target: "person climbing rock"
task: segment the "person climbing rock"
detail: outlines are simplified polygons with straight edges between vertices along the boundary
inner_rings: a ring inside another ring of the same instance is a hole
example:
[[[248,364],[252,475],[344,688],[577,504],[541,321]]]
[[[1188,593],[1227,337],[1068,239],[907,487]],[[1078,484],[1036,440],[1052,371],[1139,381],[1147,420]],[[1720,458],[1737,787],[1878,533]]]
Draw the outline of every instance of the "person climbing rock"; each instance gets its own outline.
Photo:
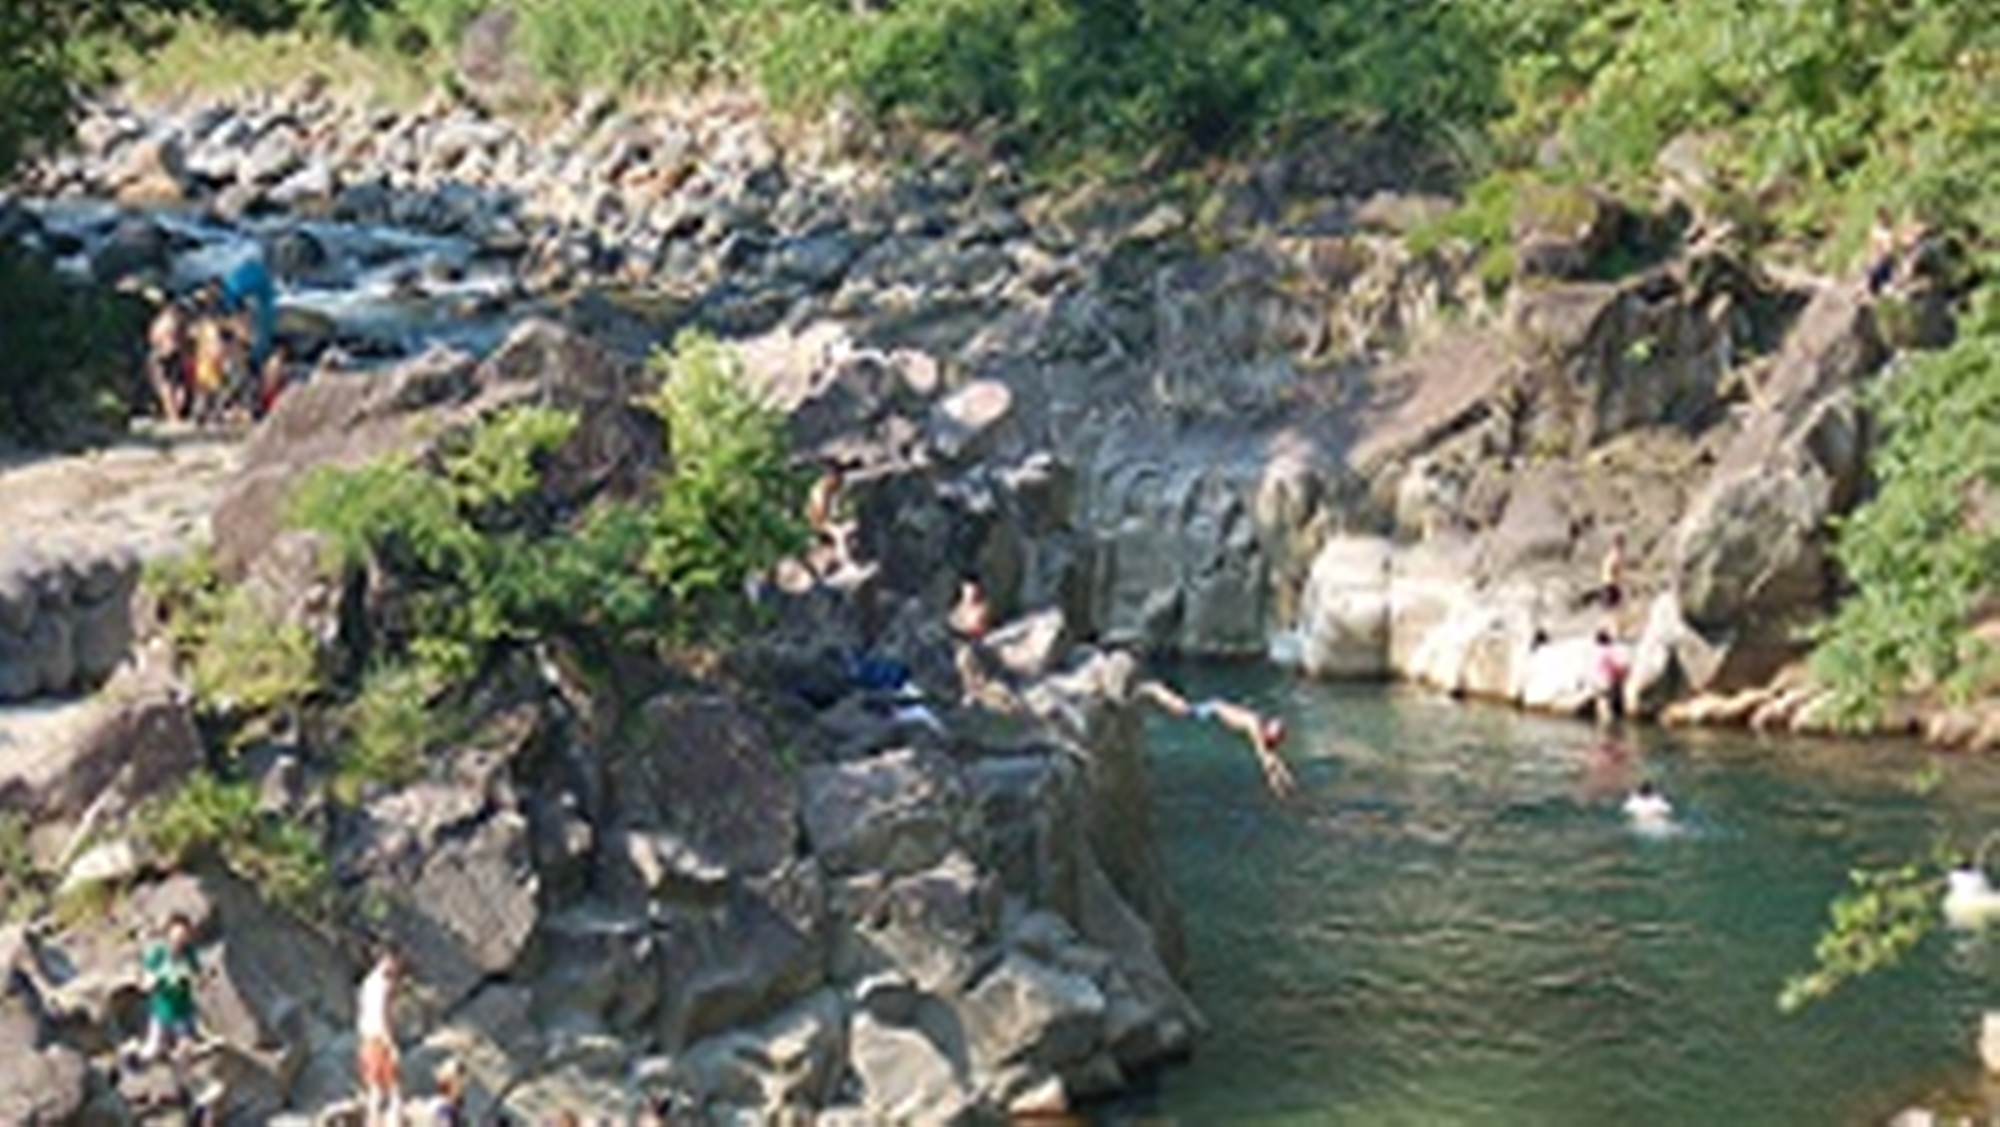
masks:
[[[392,1010],[402,974],[401,957],[392,950],[383,950],[360,986],[357,1005],[357,1069],[363,1092],[365,1121],[368,1127],[400,1127],[402,1116],[399,1070],[400,1062],[394,1036]]]
[[[184,913],[170,915],[160,939],[144,948],[141,958],[142,977],[148,994],[148,1024],[145,1039],[137,1055],[146,1064],[177,1057],[198,1039],[195,988],[201,969],[193,947],[193,925]]]
[[[820,473],[809,490],[805,515],[817,550],[827,554],[830,566],[814,571],[826,573],[837,572],[851,560],[851,541],[854,528],[852,521],[843,518],[842,509],[846,479],[845,467],[838,460],[828,459],[823,463]]]
[[[1140,682],[1135,691],[1138,696],[1151,702],[1172,716],[1203,722],[1213,722],[1237,732],[1249,742],[1272,794],[1282,798],[1295,794],[1298,788],[1295,777],[1278,751],[1288,732],[1281,718],[1265,716],[1243,705],[1220,699],[1191,701],[1179,692],[1157,680]]]

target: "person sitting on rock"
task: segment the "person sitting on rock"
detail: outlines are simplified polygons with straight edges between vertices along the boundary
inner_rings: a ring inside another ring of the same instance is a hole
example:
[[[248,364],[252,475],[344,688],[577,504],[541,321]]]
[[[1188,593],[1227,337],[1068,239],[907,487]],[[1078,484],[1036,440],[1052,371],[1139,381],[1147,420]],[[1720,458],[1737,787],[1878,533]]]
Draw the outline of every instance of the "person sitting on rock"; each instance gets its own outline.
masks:
[[[947,622],[953,632],[969,642],[980,642],[992,629],[993,611],[991,603],[978,578],[970,574],[961,576],[957,600]]]
[[[465,1127],[467,1121],[464,1110],[466,1081],[464,1064],[455,1058],[448,1058],[437,1067],[434,1073],[435,1093],[429,1104],[429,1122],[435,1127]]]
[[[163,420],[176,423],[187,413],[189,394],[189,329],[187,313],[180,300],[171,294],[164,294],[147,328],[147,357],[146,372]]]
[[[357,1069],[363,1091],[365,1123],[370,1127],[396,1127],[402,1123],[399,1055],[394,1036],[392,1011],[402,972],[401,959],[395,951],[384,949],[360,987],[357,1008]]]
[[[815,546],[831,553],[832,571],[838,571],[850,558],[850,540],[853,529],[852,523],[841,519],[840,509],[845,485],[845,467],[837,460],[827,459],[809,491],[806,510],[807,523],[815,538]]]
[[[148,994],[148,1028],[137,1057],[146,1064],[176,1058],[184,1048],[193,1045],[197,1038],[195,987],[201,970],[194,951],[192,922],[184,913],[175,912],[168,918],[161,939],[144,948],[141,958],[143,981]]]
[[[1297,783],[1289,767],[1277,751],[1286,737],[1287,729],[1281,718],[1264,716],[1245,706],[1221,699],[1191,700],[1158,680],[1140,682],[1134,692],[1172,716],[1206,722],[1211,721],[1237,732],[1249,742],[1272,793],[1281,798],[1297,793]]]

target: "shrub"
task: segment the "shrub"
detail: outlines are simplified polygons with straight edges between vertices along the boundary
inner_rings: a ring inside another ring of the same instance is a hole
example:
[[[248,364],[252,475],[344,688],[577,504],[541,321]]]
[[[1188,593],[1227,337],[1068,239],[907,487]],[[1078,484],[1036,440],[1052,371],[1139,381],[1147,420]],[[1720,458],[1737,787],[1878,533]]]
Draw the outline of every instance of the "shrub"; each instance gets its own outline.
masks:
[[[1836,557],[1854,589],[1820,633],[1812,671],[1835,695],[1836,713],[1852,724],[1873,721],[1884,702],[1905,691],[1938,692],[1956,701],[1990,688],[2000,671],[1994,644],[1967,631],[1979,611],[1991,612],[2000,583],[2000,425],[2000,320],[1977,326],[1948,350],[1915,357],[1879,384],[1874,401],[1887,438],[1872,462],[1880,487],[1840,528]]]
[[[293,910],[306,911],[321,905],[329,886],[329,867],[319,842],[306,828],[260,811],[255,787],[247,782],[228,782],[203,772],[191,777],[179,790],[150,806],[141,819],[149,845],[170,864],[185,866],[211,856],[259,889],[266,897]]]
[[[43,445],[59,445],[101,433],[123,423],[140,400],[142,389],[137,356],[146,314],[142,301],[56,276],[49,268],[8,244],[0,243],[0,307],[8,311],[0,320],[0,438]]]
[[[456,717],[448,708],[435,703],[441,689],[439,674],[421,661],[409,665],[384,665],[370,671],[353,701],[345,709],[346,738],[341,759],[337,787],[343,798],[352,801],[370,784],[400,786],[421,776],[427,752],[454,737],[458,729]]]
[[[277,621],[252,591],[239,587],[221,595],[213,604],[215,617],[201,628],[201,637],[193,655],[190,677],[198,698],[221,711],[248,714],[266,713],[299,703],[319,687],[316,647],[308,631],[298,624]]]
[[[649,536],[640,563],[646,575],[664,589],[674,604],[683,637],[729,626],[745,584],[786,556],[802,551],[810,540],[798,505],[807,485],[802,470],[789,466],[782,419],[751,392],[733,353],[710,337],[683,333],[671,354],[656,355],[655,365],[667,378],[647,405],[666,422],[673,462],[671,473],[661,482],[655,510],[645,523]],[[611,523],[597,527],[601,535],[629,536],[634,529]]]

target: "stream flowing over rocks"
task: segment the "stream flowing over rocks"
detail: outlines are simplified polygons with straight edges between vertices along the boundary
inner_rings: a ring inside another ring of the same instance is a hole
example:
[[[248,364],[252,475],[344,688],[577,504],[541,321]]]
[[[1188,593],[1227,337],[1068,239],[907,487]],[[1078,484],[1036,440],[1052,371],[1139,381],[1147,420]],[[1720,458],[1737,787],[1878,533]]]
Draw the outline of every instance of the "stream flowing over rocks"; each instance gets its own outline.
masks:
[[[858,562],[825,578],[783,568],[772,593],[779,625],[714,686],[657,686],[628,700],[579,682],[561,652],[527,656],[483,678],[477,726],[415,784],[329,805],[313,732],[279,729],[238,750],[264,807],[332,842],[335,880],[373,906],[370,919],[303,924],[219,866],[168,876],[133,853],[129,817],[212,754],[156,637],[138,562],[204,537],[182,530],[157,545],[11,538],[0,558],[0,701],[73,694],[58,723],[0,722],[7,764],[0,809],[30,820],[37,863],[131,886],[107,915],[0,931],[0,1119],[51,1122],[142,1119],[159,1077],[112,1068],[112,1048],[136,1027],[137,980],[128,932],[181,909],[196,917],[214,968],[200,999],[224,1046],[202,1060],[240,1123],[337,1107],[350,1088],[352,989],[370,936],[407,951],[416,985],[412,1075],[448,1054],[471,1066],[477,1099],[535,1119],[568,1105],[622,1113],[656,1100],[750,1117],[941,1123],[1068,1106],[1192,1049],[1203,1023],[1185,994],[1178,914],[1157,866],[1129,651],[1280,656],[1321,677],[1410,679],[1447,692],[1578,713],[1595,698],[1598,562],[1615,531],[1627,538],[1629,600],[1610,621],[1632,644],[1631,709],[1676,719],[1816,729],[1826,717],[1798,676],[1799,630],[1830,606],[1829,525],[1863,494],[1870,426],[1860,393],[1894,355],[1869,305],[1846,286],[1785,286],[1726,249],[1685,249],[1677,227],[1588,195],[1579,226],[1516,231],[1521,277],[1495,298],[1461,246],[1417,254],[1402,236],[1442,210],[1381,153],[1316,151],[1221,175],[1199,195],[1096,186],[1039,194],[1005,161],[941,144],[889,164],[872,139],[835,127],[781,129],[741,98],[630,110],[594,100],[540,131],[455,103],[381,111],[314,84],[244,100],[94,107],[73,150],[43,164],[0,209],[0,231],[98,280],[188,284],[238,253],[264,254],[280,280],[281,336],[315,366],[200,495],[220,571],[309,635],[325,669],[360,668],[384,591],[315,568],[316,544],[284,523],[285,497],[311,468],[417,452],[513,403],[573,408],[584,423],[554,459],[549,503],[580,507],[659,468],[658,424],[632,406],[643,350],[697,327],[734,342],[807,456],[849,465]],[[962,690],[940,622],[958,572],[978,572],[1006,625],[989,644],[1010,686],[1005,703],[918,722],[849,691],[833,654],[842,645],[899,656],[935,702]],[[1647,263],[1608,281],[1593,272],[1612,246]],[[2000,724],[1977,715],[1951,732],[1991,745]]]

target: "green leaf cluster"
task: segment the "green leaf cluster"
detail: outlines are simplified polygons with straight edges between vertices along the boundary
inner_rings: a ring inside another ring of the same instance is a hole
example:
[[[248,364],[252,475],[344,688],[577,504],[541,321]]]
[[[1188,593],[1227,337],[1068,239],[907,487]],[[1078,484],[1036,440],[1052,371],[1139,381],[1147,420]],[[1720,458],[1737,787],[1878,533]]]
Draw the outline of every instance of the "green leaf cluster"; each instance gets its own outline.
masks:
[[[151,805],[141,816],[147,842],[169,863],[186,866],[205,856],[215,858],[259,889],[269,899],[296,911],[310,912],[322,903],[330,888],[330,867],[317,838],[306,827],[259,810],[256,788],[248,782],[230,782],[205,772],[193,775],[177,791]]]
[[[672,468],[640,499],[604,499],[580,513],[569,513],[542,490],[546,464],[576,432],[575,414],[542,407],[512,408],[444,441],[438,454],[419,464],[400,459],[316,472],[294,494],[291,519],[325,537],[336,566],[377,568],[391,593],[379,655],[385,665],[362,698],[382,700],[354,713],[355,732],[401,730],[416,698],[438,699],[474,678],[498,647],[569,635],[640,646],[719,639],[742,621],[744,584],[808,542],[797,501],[805,484],[788,462],[782,420],[752,393],[730,351],[711,339],[691,334],[654,362],[665,383],[645,404],[666,422]],[[402,741],[386,738],[369,760],[390,765],[407,757],[385,750]]]
[[[302,624],[282,621],[252,589],[226,586],[216,573],[211,555],[203,551],[149,563],[144,585],[165,623],[165,632],[185,666],[199,702],[215,711],[240,715],[268,713],[299,704],[321,688],[321,679],[315,643]]]
[[[1890,966],[1914,949],[1935,925],[1938,917],[1937,901],[1943,882],[1929,867],[1911,864],[1889,870],[1858,870],[1850,873],[1850,886],[1830,907],[1830,924],[1815,944],[1815,968],[1786,980],[1778,999],[1779,1009],[1790,1013],[1829,995],[1846,982]]]
[[[1774,233],[1825,241],[1835,255],[1856,250],[1878,206],[1924,217],[1941,229],[1994,231],[2000,211],[1990,187],[2000,175],[2000,19],[1984,0],[1679,0],[1472,0],[1507,64],[1504,80],[1512,113],[1496,130],[1504,163],[1525,168],[1547,154],[1550,135],[1559,139],[1564,175],[1580,175],[1637,190],[1651,186],[1662,151],[1678,137],[1700,138],[1718,211],[1732,195],[1753,200],[1774,222]]]
[[[1837,716],[1857,725],[1875,719],[1884,703],[1906,692],[1937,693],[1958,702],[2000,683],[2000,654],[1992,642],[1969,631],[1978,615],[1994,613],[2000,593],[2000,326],[1990,314],[1947,350],[1915,356],[1885,377],[1875,390],[1877,416],[1887,436],[1872,463],[1880,484],[1873,497],[1841,526],[1836,558],[1855,588],[1820,634],[1812,665],[1817,679],[1833,691]]]

